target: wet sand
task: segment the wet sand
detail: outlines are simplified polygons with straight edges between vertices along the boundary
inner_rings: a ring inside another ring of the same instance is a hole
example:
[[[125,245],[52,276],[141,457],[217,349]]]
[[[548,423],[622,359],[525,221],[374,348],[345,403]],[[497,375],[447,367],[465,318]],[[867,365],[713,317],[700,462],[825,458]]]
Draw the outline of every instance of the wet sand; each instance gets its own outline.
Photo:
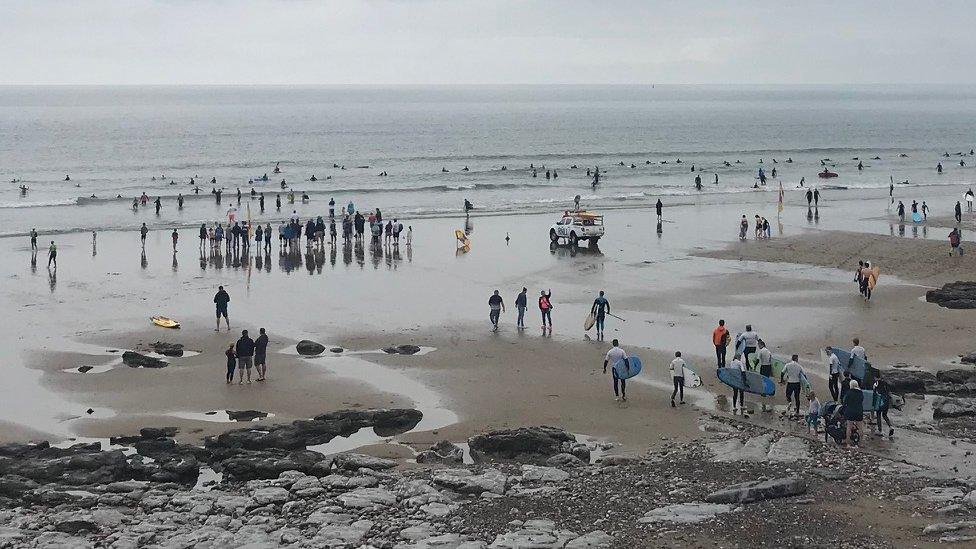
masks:
[[[815,379],[822,377],[818,351],[824,344],[843,345],[858,334],[877,362],[911,362],[934,370],[969,349],[965,337],[971,325],[964,311],[950,311],[919,301],[927,286],[968,276],[970,256],[948,268],[941,240],[884,235],[888,222],[860,216],[885,209],[884,200],[821,204],[815,222],[804,207],[788,206],[769,241],[737,242],[737,219],[746,211],[776,218],[774,196],[763,196],[762,201],[731,208],[713,203],[668,208],[659,234],[652,210],[616,210],[608,214],[608,235],[597,249],[549,248],[547,232],[556,215],[527,215],[425,220],[415,225],[413,247],[339,250],[281,256],[276,245],[262,261],[199,256],[193,234],[185,234],[174,256],[166,231],[151,232],[144,257],[135,232],[102,232],[93,251],[89,234],[59,236],[61,267],[55,277],[45,271],[43,256],[33,268],[22,240],[0,239],[4,254],[24,260],[6,264],[0,302],[18,315],[16,324],[0,335],[0,356],[9,366],[10,398],[2,405],[9,424],[0,426],[0,440],[128,435],[143,426],[179,425],[183,439],[191,440],[241,425],[199,416],[209,411],[254,409],[275,415],[257,422],[286,421],[346,407],[415,406],[426,412],[425,423],[398,440],[419,445],[446,438],[459,442],[482,429],[547,424],[622,444],[622,451],[641,451],[665,437],[697,437],[696,417],[728,389],[715,381],[709,334],[719,317],[735,332],[752,322],[778,355],[796,352]],[[580,326],[598,289],[605,289],[620,320],[608,319],[607,339],[620,338],[624,348],[645,358],[645,373],[628,386],[628,403],[616,403],[601,361],[610,343],[590,341]],[[224,349],[245,327],[254,334],[264,326],[272,337],[270,381],[242,386],[224,384]],[[199,351],[159,371],[124,367],[108,349],[136,349],[159,339]],[[689,406],[671,409],[666,365],[676,349],[703,374],[705,388],[688,392]],[[884,273],[874,300],[864,304],[853,287],[851,269],[860,256],[879,262]],[[213,332],[212,295],[220,283],[230,291],[232,332]],[[540,288],[553,290],[555,333],[542,338],[534,302]],[[306,338],[354,352],[308,359],[294,355],[294,342]],[[489,333],[487,297],[498,287],[508,306],[499,334]],[[513,299],[523,285],[530,289],[525,332],[514,331]],[[432,348],[416,356],[385,355],[378,349],[403,342]],[[150,326],[147,318],[155,313],[179,318],[184,328],[173,332]],[[468,253],[456,251],[453,229],[466,228],[474,245]],[[396,446],[377,447],[375,436],[346,441],[380,452],[402,453]],[[63,371],[81,364],[97,365],[99,370],[83,374]],[[76,420],[90,406],[97,413]]]

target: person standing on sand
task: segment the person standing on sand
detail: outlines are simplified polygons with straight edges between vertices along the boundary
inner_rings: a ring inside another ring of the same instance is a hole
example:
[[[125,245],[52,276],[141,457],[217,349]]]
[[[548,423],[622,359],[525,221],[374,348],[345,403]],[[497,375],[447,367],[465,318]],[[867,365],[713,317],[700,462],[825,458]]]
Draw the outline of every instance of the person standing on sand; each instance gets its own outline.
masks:
[[[929,208],[924,200],[923,201],[921,207],[921,211],[923,215],[923,220],[927,220],[927,214],[929,210]]]
[[[746,237],[749,225],[748,221],[745,214],[743,214],[740,223],[740,227],[739,236],[740,240],[746,240]]]
[[[730,335],[728,329],[726,328],[724,319],[720,319],[718,327],[713,330],[712,335],[712,342],[715,347],[718,369],[726,366],[726,353]]]
[[[267,363],[266,355],[269,341],[265,328],[260,328],[259,332],[259,336],[254,343],[254,364],[257,375],[257,381],[266,381]]]
[[[761,339],[758,341],[759,349],[757,353],[757,362],[760,375],[770,378],[772,377],[772,365],[773,357],[771,352],[766,346],[765,342]],[[762,396],[761,411],[767,411],[766,396]],[[747,361],[747,366],[752,366]]]
[[[673,390],[670,401],[671,407],[675,407],[675,396],[680,393],[680,404],[684,404],[683,396],[684,382],[684,368],[686,365],[685,361],[681,358],[681,352],[676,350],[674,359],[669,363],[669,369],[673,383]]]
[[[272,228],[269,221],[265,226],[264,237],[264,241],[265,253],[270,253],[271,247],[272,232]]]
[[[49,270],[52,264],[52,262],[56,270],[57,268],[57,247],[54,241],[51,241],[49,248],[49,253],[48,266]]]
[[[580,211],[580,203],[581,197],[578,193],[574,198],[574,206],[576,212]]]
[[[605,297],[605,292],[601,290],[598,297],[595,299],[591,309],[591,313],[595,318],[595,322],[597,330],[598,339],[602,340],[604,336],[605,320],[606,315],[609,314],[611,309],[609,301]]]
[[[156,215],[159,215],[161,207],[161,202],[160,197],[157,197],[155,201],[154,202]]]
[[[216,312],[217,326],[215,331],[219,331],[220,317],[224,317],[227,329],[229,331],[228,305],[231,299],[228,293],[224,290],[223,286],[219,286],[218,291],[215,295],[213,301],[216,305]]]
[[[965,198],[967,202],[967,211],[972,214],[973,210],[973,203],[976,196],[971,188],[966,191]]]
[[[750,354],[753,354],[757,352],[758,344],[760,338],[757,332],[753,331],[751,324],[748,324],[745,331],[740,336],[744,342],[744,349],[742,353],[743,364],[747,367],[749,366],[749,362]]]
[[[962,215],[962,211],[961,204],[958,200],[957,202],[954,209],[954,213],[955,219],[957,223],[961,223]]]
[[[230,343],[225,353],[226,359],[226,383],[229,384],[233,382],[234,373],[236,368],[236,361],[237,359],[234,348],[234,343]]]
[[[141,241],[142,247],[145,248],[145,245],[146,237],[149,231],[146,225],[146,223],[143,223],[141,229],[140,228]]]
[[[813,194],[812,190],[808,189],[806,193],[806,197],[808,204],[808,208],[811,206],[813,198]]]
[[[869,261],[865,261],[865,265],[861,270],[861,292],[866,300],[870,300],[872,292],[872,289],[870,285],[870,280],[874,273],[873,272]]]
[[[523,287],[521,291],[514,300],[517,312],[517,329],[525,329],[524,321],[524,317],[527,306],[527,288]],[[409,232],[408,237],[409,239]]]
[[[177,250],[177,245],[179,237],[177,229],[174,228],[172,233],[171,236],[173,247],[173,251],[176,252]]]
[[[205,248],[205,244],[208,239],[208,231],[205,223],[201,225],[199,232],[199,241],[200,239],[199,247],[201,251]]]
[[[961,241],[960,234],[957,228],[953,228],[948,236],[950,245],[949,256],[951,257],[954,252],[961,256],[959,253]]]
[[[30,232],[30,237],[31,251],[36,252],[38,248],[37,244],[37,240],[38,234],[36,228],[32,228]]]
[[[663,204],[661,200],[659,198],[656,203],[656,209],[657,221],[660,222],[662,221],[663,208]]]
[[[821,404],[814,391],[812,391],[807,395],[808,401],[808,409],[806,417],[806,422],[808,429],[808,433],[818,434],[819,432],[818,426],[821,408]]]
[[[866,352],[864,347],[860,345],[859,338],[854,337],[852,341],[853,342],[853,346],[850,353],[851,357],[848,363],[847,367],[847,371],[851,371],[851,366],[855,357],[859,358],[867,363]],[[862,380],[852,375],[852,379],[857,380],[859,383],[864,381]]]
[[[741,408],[744,414],[745,412],[744,399],[745,391],[734,387],[733,388],[732,410],[734,414]],[[733,359],[730,363],[729,368],[739,371],[744,385],[748,385],[745,373],[746,369],[744,365],[740,354],[736,353]]]
[[[847,422],[845,446],[850,445],[853,430],[857,428],[858,432],[863,432],[863,395],[857,380],[852,379],[849,384],[849,389],[843,397],[843,403],[842,412]]]
[[[901,222],[904,222],[905,218],[905,207],[902,201],[899,201],[898,204],[897,209],[897,213],[899,218]]]
[[[498,324],[501,312],[504,312],[505,306],[503,299],[500,295],[500,291],[496,289],[488,301],[490,312],[489,317],[493,327],[492,332],[498,332]]]
[[[786,396],[787,407],[788,409],[791,397],[794,397],[794,417],[799,418],[800,394],[801,381],[804,375],[803,369],[798,362],[798,354],[793,354],[790,361],[786,363],[780,377],[781,382],[786,381]]]
[[[611,367],[611,371],[613,382],[613,389],[615,397],[615,401],[626,401],[626,380],[619,378],[613,366],[618,362],[622,361],[629,372],[630,366],[628,356],[619,346],[618,339],[613,339],[611,348],[607,353],[603,365],[603,373],[606,374],[608,365]]]
[[[820,194],[819,190],[815,188],[814,191],[814,206],[817,207],[819,202]]]
[[[541,290],[538,302],[541,313],[543,325],[542,326],[543,333],[545,333],[547,326],[547,320],[548,322],[548,328],[550,335],[552,330],[551,311],[553,307],[551,303],[551,289],[547,292]]]
[[[882,418],[889,428],[888,437],[891,438],[894,432],[891,421],[888,416],[888,412],[890,408],[891,394],[889,385],[883,376],[880,371],[876,374],[874,387],[875,399],[881,399],[878,406],[876,406],[877,434],[882,437]]]
[[[840,363],[838,358],[832,351],[830,346],[824,348],[827,355],[828,383],[829,390],[833,401],[839,401],[840,395],[839,381],[840,377]]]
[[[253,358],[255,346],[254,342],[249,336],[247,330],[243,330],[241,338],[236,342],[235,349],[238,361],[239,379],[239,384],[244,384],[245,371],[248,385],[251,383],[251,369],[253,366]]]

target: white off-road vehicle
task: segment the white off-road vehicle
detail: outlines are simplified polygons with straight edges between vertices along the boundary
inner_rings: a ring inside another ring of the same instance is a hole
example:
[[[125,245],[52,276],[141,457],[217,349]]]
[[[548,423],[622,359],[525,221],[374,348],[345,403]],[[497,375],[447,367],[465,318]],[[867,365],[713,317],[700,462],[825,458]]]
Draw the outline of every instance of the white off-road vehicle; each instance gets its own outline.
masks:
[[[558,243],[561,239],[573,246],[577,246],[580,240],[587,240],[595,246],[605,233],[603,216],[588,211],[574,211],[565,213],[563,218],[552,226],[549,232],[550,240],[554,243]]]

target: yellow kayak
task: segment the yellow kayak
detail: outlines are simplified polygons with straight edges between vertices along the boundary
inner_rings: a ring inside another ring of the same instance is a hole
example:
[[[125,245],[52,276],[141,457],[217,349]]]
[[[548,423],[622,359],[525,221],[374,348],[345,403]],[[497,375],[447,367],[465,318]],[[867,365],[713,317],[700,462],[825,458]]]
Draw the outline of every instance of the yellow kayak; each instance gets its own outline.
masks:
[[[175,329],[180,329],[180,323],[174,320],[167,317],[159,316],[154,316],[150,319],[153,324],[164,328]]]

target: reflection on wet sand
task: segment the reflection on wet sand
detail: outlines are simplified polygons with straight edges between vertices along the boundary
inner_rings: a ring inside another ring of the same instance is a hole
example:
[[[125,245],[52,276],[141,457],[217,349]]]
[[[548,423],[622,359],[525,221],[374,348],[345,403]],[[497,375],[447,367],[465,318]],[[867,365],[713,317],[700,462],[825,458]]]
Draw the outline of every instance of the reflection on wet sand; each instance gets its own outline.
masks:
[[[309,274],[323,274],[327,262],[333,269],[337,264],[339,246],[312,246],[304,249],[294,248],[278,249],[278,268],[281,272],[290,273],[304,268]],[[205,270],[209,268],[220,270],[226,266],[235,270],[251,268],[252,256],[246,251],[239,252],[233,249],[225,254],[220,248],[213,248],[206,252],[201,250],[198,257],[200,269]],[[389,269],[396,270],[404,258],[399,244],[388,244],[372,243],[368,245],[370,262],[376,270],[383,264]],[[366,265],[366,247],[361,241],[351,242],[341,244],[343,265],[349,266],[354,263],[361,268]],[[269,250],[262,254],[258,253],[253,256],[253,266],[259,271],[272,272],[272,258]],[[412,248],[405,245],[407,261],[412,261]],[[178,268],[177,253],[172,259],[174,273]],[[143,269],[149,265],[143,254]]]

